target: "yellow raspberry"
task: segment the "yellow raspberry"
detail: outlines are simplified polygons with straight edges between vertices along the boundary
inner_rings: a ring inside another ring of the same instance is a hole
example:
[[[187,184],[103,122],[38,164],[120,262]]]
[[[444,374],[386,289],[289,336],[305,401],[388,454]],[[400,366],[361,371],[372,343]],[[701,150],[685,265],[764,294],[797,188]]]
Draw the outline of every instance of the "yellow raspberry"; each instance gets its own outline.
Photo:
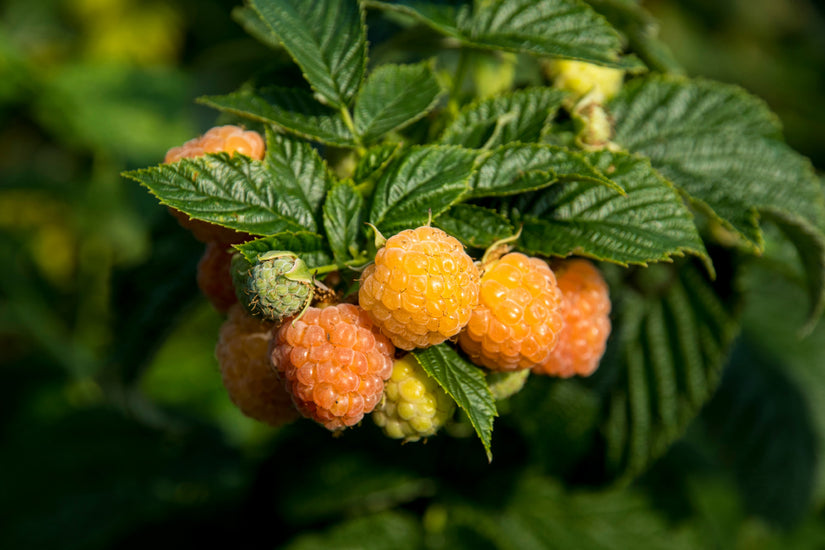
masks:
[[[277,332],[271,354],[272,363],[282,376],[295,404],[303,415],[320,423],[330,430],[340,430],[357,423],[378,404],[383,394],[384,383],[391,375],[394,349],[388,340],[377,331],[369,317],[362,309],[351,304],[340,304],[320,309],[311,306],[300,318],[288,318]]]
[[[233,403],[248,417],[276,426],[282,425],[295,419],[299,416],[292,403],[291,399],[270,363],[269,349],[273,325],[252,318],[246,314],[238,303],[229,309],[228,318],[221,327],[216,348],[216,355],[220,368],[223,382]]]
[[[587,260],[575,259],[559,263],[555,270],[558,275],[558,283],[563,295],[562,314],[565,320],[565,326],[560,335],[558,345],[544,362],[533,369],[534,373],[567,378],[575,375],[588,376],[596,370],[604,353],[607,340],[611,331],[611,323],[609,317],[611,306],[608,287],[597,268]]]
[[[568,60],[553,60],[547,62],[545,66],[548,73],[553,79],[555,87],[572,93],[577,99],[588,95],[593,102],[602,104],[616,95],[620,89],[624,78],[624,71],[607,67],[600,66],[585,62]]]
[[[417,441],[421,438],[434,435],[452,415],[455,409],[455,403],[444,391],[434,379],[430,378],[412,355],[408,354],[401,359],[395,361],[391,377],[385,384],[384,397],[381,403],[372,414],[374,422],[381,427],[387,436],[398,439],[402,438],[407,442]]]
[[[512,371],[530,368],[544,362],[555,345],[563,324],[561,309],[562,296],[553,273],[545,261],[518,253],[509,253],[490,266],[482,276],[478,307],[474,309],[466,329],[460,334],[458,343],[475,364],[497,371]]]
[[[359,294],[359,303],[396,347],[406,350],[436,345],[458,334],[467,323],[478,300],[479,272],[459,241],[437,228],[424,226],[415,229],[405,230],[390,238],[376,255],[375,262],[363,272]]]

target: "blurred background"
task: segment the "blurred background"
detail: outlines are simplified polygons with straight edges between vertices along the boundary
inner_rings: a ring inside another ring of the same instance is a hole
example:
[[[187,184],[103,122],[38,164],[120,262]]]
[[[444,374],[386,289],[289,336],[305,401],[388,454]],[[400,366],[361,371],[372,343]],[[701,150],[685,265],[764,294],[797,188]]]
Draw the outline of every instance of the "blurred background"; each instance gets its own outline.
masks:
[[[563,549],[584,547],[575,532],[594,533],[593,548],[824,548],[822,505],[825,501],[825,326],[802,341],[798,333],[806,303],[801,287],[756,268],[739,282],[759,297],[746,305],[743,339],[760,345],[735,352],[718,393],[686,435],[645,476],[627,487],[613,487],[566,461],[570,450],[542,447],[538,428],[503,418],[497,423],[493,465],[488,467],[476,440],[442,438],[402,448],[368,426],[336,439],[306,421],[276,431],[242,417],[224,393],[213,351],[221,318],[197,292],[194,269],[203,249],[145,190],[119,176],[122,171],[158,163],[166,150],[214,126],[216,113],[194,103],[195,96],[231,92],[276,55],[250,37],[230,17],[234,0],[1,0],[0,15],[0,548],[83,548],[192,547],[199,542],[225,543],[264,540],[273,548],[414,548],[423,542],[434,548],[530,547],[544,536]],[[810,0],[653,0],[642,3],[660,22],[660,36],[688,73],[739,84],[765,99],[783,121],[788,142],[825,170],[825,2]],[[572,421],[563,427],[575,441],[577,414],[588,414],[574,388],[544,381],[511,405],[516,411],[551,391]],[[513,520],[488,533],[477,526],[492,512]],[[782,263],[786,250],[769,240],[767,262]],[[533,541],[517,537],[533,528],[542,534]],[[503,488],[513,496],[501,510]]]

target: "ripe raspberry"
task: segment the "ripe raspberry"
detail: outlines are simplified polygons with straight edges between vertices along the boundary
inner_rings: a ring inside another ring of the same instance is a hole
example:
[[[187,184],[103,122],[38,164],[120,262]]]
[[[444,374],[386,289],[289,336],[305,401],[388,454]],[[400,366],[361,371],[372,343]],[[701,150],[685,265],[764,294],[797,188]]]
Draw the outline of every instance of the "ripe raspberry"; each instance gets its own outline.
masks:
[[[620,89],[624,78],[624,71],[579,61],[565,60],[554,60],[545,63],[545,69],[549,77],[553,78],[555,87],[572,93],[577,99],[587,95],[593,102],[602,104],[616,95]]]
[[[238,299],[251,315],[267,320],[279,321],[303,310],[313,298],[313,286],[312,277],[306,264],[292,252],[272,251],[259,256],[255,265],[251,264],[239,253],[232,258],[232,276]]]
[[[425,226],[410,230],[406,230],[390,238],[377,254],[375,260],[363,273],[359,293],[359,303],[367,311],[384,334],[392,340],[396,347],[407,350],[438,344],[455,335],[468,323],[472,309],[477,305],[479,276],[477,269],[459,241],[437,228]]]
[[[556,345],[557,337],[563,325],[561,310],[562,296],[553,273],[545,261],[519,253],[508,253],[487,269],[481,279],[480,303],[473,311],[467,327],[459,336],[459,344],[473,363],[498,371],[512,371],[530,368],[546,360],[551,349]]]
[[[263,160],[265,149],[264,139],[257,132],[244,130],[237,126],[227,125],[212,128],[202,136],[188,141],[181,146],[170,149],[165,156],[164,163],[172,163],[184,158],[194,158],[208,153],[221,152],[233,153],[238,152],[257,160]],[[170,213],[177,218],[181,225],[192,232],[196,239],[204,243],[217,242],[224,244],[235,244],[251,239],[251,235],[199,220],[191,219],[187,214],[170,208]]]
[[[565,320],[565,326],[560,335],[558,344],[546,361],[533,369],[533,373],[564,377],[569,377],[575,375],[588,376],[595,371],[604,352],[611,327],[609,316],[611,305],[608,287],[597,268],[587,260],[575,259],[559,263],[555,270],[558,275],[558,283],[563,295],[562,314]]]
[[[232,257],[232,250],[224,245],[214,242],[207,245],[205,251],[198,264],[197,273],[197,284],[201,291],[219,312],[225,313],[237,300],[230,270],[230,265]]]
[[[221,327],[216,348],[216,356],[220,366],[223,382],[233,403],[247,416],[274,426],[279,426],[291,421],[299,416],[292,403],[289,395],[284,389],[276,373],[271,367],[268,349],[272,334],[272,324],[259,321],[248,316],[238,304],[230,308],[228,318]]]
[[[246,155],[256,160],[263,160],[266,145],[260,134],[254,131],[244,131],[241,127],[229,125],[210,128],[204,135],[185,142],[182,146],[174,147],[167,152],[164,159],[164,163],[172,163],[184,158],[194,158],[208,153],[225,152],[230,154],[236,152]]]
[[[517,393],[523,388],[531,371],[527,369],[508,372],[495,372],[488,374],[486,381],[491,392],[495,400],[502,400],[508,398]]]
[[[378,404],[383,393],[385,380],[392,374],[394,347],[376,328],[365,311],[351,304],[340,304],[322,309],[311,307],[298,319],[287,319],[276,333],[271,353],[272,363],[278,370],[299,411],[304,415],[317,421],[330,430],[339,430],[357,423]]]
[[[206,244],[213,242],[226,245],[238,244],[254,238],[250,234],[192,218],[185,213],[168,207],[169,213],[175,217],[181,226],[190,231],[195,238],[199,241]]]
[[[431,379],[410,353],[395,362],[391,377],[385,384],[384,398],[372,415],[374,422],[381,427],[387,436],[398,439],[404,438],[405,442],[417,441],[422,437],[434,435],[452,415],[455,409],[455,403],[433,379]]]

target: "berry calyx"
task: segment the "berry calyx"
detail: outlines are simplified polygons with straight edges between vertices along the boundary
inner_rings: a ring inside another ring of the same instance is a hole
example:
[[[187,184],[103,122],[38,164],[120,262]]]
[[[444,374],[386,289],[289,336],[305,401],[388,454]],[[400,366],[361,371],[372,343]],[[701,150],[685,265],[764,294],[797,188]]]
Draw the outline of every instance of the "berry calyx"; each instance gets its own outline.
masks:
[[[561,332],[558,344],[545,361],[533,369],[533,373],[569,378],[574,375],[589,376],[596,370],[603,355],[611,329],[609,316],[611,309],[608,286],[598,270],[591,262],[581,259],[573,259],[554,264],[559,286],[563,294],[562,314],[566,324]]]
[[[233,283],[230,268],[233,250],[222,244],[214,242],[208,244],[197,266],[197,284],[202,293],[206,296],[217,311],[224,313],[234,304],[238,302]]]
[[[382,335],[364,310],[351,304],[339,304],[321,309],[310,306],[300,318],[288,318],[276,333],[271,353],[272,363],[282,377],[286,388],[291,395],[296,406],[303,415],[320,423],[330,430],[339,430],[356,424],[380,402],[384,389],[384,382],[392,373],[394,346]]]
[[[372,415],[374,421],[389,437],[411,442],[434,435],[452,416],[455,409],[455,402],[444,391],[435,380],[430,378],[411,353],[394,362],[391,378],[385,383],[384,397]]]
[[[313,297],[313,278],[306,264],[294,253],[283,251],[270,251],[258,256],[257,261],[253,264],[240,254],[233,256],[231,271],[238,300],[251,315],[265,320],[278,321],[300,312],[308,307]]]
[[[512,371],[531,368],[544,362],[555,345],[563,324],[561,309],[562,297],[552,270],[543,260],[518,253],[508,253],[490,265],[481,278],[479,304],[474,310],[465,330],[459,336],[458,343],[473,363],[497,371]]]
[[[221,370],[222,381],[232,401],[246,416],[274,426],[280,426],[295,419],[299,416],[275,371],[271,368],[269,350],[273,325],[249,317],[237,303],[229,309],[228,317],[221,327],[215,353]]]
[[[437,228],[423,226],[418,228],[403,231],[388,239],[383,247],[378,250],[374,263],[366,268],[362,275],[358,301],[386,336],[390,338],[396,347],[408,350],[436,345],[458,334],[469,320],[471,312],[478,302],[479,271],[458,240]]]

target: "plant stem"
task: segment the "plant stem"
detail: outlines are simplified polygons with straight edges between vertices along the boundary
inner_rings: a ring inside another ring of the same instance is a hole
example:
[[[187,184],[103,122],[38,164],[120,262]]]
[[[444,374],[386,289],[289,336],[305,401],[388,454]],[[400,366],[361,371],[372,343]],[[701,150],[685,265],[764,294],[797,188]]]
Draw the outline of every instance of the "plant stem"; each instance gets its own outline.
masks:
[[[466,48],[459,48],[459,57],[456,69],[449,92],[450,96],[448,103],[448,110],[453,118],[458,114],[460,107],[459,100],[459,96],[461,89],[469,64],[469,56]]]
[[[342,107],[340,110],[343,120],[345,124],[351,133],[356,143],[355,149],[359,158],[363,157],[366,153],[366,150],[362,143],[360,136],[357,134],[354,123],[348,108]]]

